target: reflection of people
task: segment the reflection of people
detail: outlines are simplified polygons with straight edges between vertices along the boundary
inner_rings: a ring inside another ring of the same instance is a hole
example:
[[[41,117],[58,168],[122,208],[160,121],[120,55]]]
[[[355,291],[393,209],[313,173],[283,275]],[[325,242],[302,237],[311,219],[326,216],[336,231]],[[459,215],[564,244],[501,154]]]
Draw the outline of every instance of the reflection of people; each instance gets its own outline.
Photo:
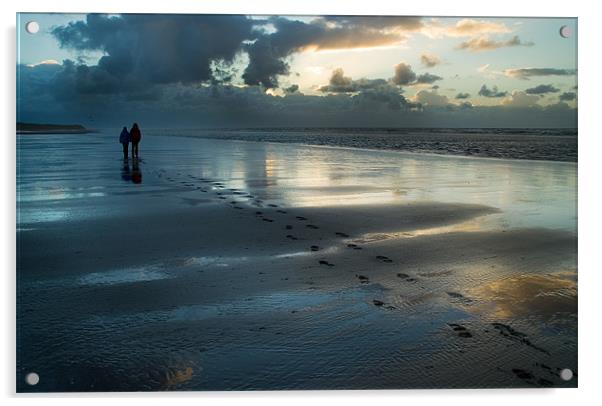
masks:
[[[126,157],[126,159],[123,164],[122,171],[121,175],[123,180],[127,182],[131,181],[132,178],[131,177],[129,164]]]
[[[129,160],[124,160],[121,172],[121,176],[124,181],[128,182],[132,182],[136,184],[142,183],[142,174],[139,165],[139,159],[133,159],[131,169],[130,167]]]
[[[124,160],[128,160],[128,145],[130,141],[130,134],[127,129],[128,128],[124,126],[120,135],[119,140],[119,141],[122,145],[123,149]]]
[[[134,159],[132,163],[132,169],[131,178],[133,183],[140,184],[142,181],[142,174],[139,167],[138,159]]]
[[[130,131],[130,140],[132,144],[132,158],[136,157],[137,159],[138,155],[138,145],[141,139],[141,133],[137,123],[134,123]]]

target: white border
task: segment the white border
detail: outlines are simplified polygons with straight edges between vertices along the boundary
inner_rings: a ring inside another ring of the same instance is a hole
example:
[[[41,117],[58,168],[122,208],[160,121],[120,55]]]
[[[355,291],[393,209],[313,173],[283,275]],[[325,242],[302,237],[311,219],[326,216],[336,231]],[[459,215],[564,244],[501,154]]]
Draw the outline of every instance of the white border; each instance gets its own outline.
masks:
[[[347,405],[370,404],[384,405],[419,402],[423,405],[464,405],[469,401],[495,405],[544,403],[548,405],[568,405],[595,402],[602,365],[599,342],[601,333],[599,291],[602,286],[602,270],[596,260],[596,252],[601,250],[602,238],[601,205],[602,169],[597,163],[602,160],[602,132],[600,128],[598,107],[602,91],[600,87],[600,17],[594,1],[562,1],[530,2],[523,0],[507,0],[496,2],[469,0],[438,1],[334,0],[221,0],[167,0],[162,2],[110,0],[87,2],[72,0],[22,0],[10,3],[5,0],[2,4],[3,53],[2,78],[4,92],[1,111],[5,134],[1,134],[3,207],[1,256],[4,260],[1,302],[4,328],[1,339],[0,394],[11,402],[19,401],[27,404],[39,401],[49,404],[79,404],[83,398],[87,402],[104,405],[109,397],[112,403],[127,404],[136,398],[147,404],[162,404],[168,401],[192,403],[220,401],[228,404],[240,401],[253,405],[284,403],[291,405],[310,403],[343,402]],[[15,378],[15,327],[15,138],[14,133],[15,111],[15,16],[15,12],[112,12],[263,14],[378,14],[440,16],[520,16],[579,17],[579,27],[579,276],[579,390],[478,390],[293,392],[129,394],[103,394],[24,396],[14,394]]]

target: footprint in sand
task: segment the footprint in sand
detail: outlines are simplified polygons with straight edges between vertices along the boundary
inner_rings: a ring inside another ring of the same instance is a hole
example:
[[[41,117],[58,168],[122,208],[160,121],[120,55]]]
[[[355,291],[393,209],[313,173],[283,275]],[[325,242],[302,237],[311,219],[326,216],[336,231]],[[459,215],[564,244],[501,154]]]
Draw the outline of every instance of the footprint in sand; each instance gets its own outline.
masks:
[[[228,199],[224,196],[218,196],[219,199],[225,200]]]
[[[319,263],[321,265],[325,265],[333,268],[334,264],[327,262],[329,261],[324,260],[320,260]]]
[[[346,245],[348,246],[346,247],[351,248],[355,250],[360,250],[363,248],[355,244],[351,243]]]
[[[277,210],[277,213],[283,214],[287,214],[287,212],[283,210]]]
[[[474,301],[472,299],[468,298],[461,294],[456,292],[446,292],[448,296],[452,298],[452,299],[456,299],[462,303],[466,304],[470,304]]]
[[[291,240],[298,240],[298,238],[292,235],[288,235],[285,237]]]
[[[387,263],[391,263],[394,261],[389,258],[385,256],[379,255],[375,258],[383,262]]]
[[[316,252],[314,251],[319,251],[320,247],[315,245],[312,245],[310,248],[310,250]]]
[[[292,225],[286,225],[285,228],[286,230],[290,230],[294,228],[293,227]]]
[[[308,219],[302,216],[296,216],[296,219],[300,221],[305,221]]]
[[[526,370],[517,368],[513,368],[512,371],[517,377],[523,380],[530,380],[534,379],[534,375],[530,372]]]
[[[268,204],[269,207],[274,207],[274,208],[279,206],[275,204]]]
[[[319,229],[319,227],[311,224],[309,224],[305,226],[308,228],[313,229]]]
[[[340,237],[347,238],[350,236],[348,234],[341,232],[337,232],[334,234]]]
[[[267,218],[263,218],[262,220],[266,222],[273,222],[274,220]]]
[[[357,275],[356,273],[356,277],[360,280],[361,283],[365,284],[369,283],[369,278],[367,276],[361,275]]]
[[[459,324],[455,323],[448,323],[448,326],[455,332],[457,332],[457,335],[462,338],[471,338],[472,334],[469,332],[467,328]]]
[[[375,299],[374,298],[373,303],[374,305],[378,307],[385,308],[389,310],[395,310],[396,308],[397,307],[390,305],[386,305],[385,307],[385,303],[379,300]]]
[[[264,213],[260,211],[256,211],[255,214],[259,216],[263,214]]]

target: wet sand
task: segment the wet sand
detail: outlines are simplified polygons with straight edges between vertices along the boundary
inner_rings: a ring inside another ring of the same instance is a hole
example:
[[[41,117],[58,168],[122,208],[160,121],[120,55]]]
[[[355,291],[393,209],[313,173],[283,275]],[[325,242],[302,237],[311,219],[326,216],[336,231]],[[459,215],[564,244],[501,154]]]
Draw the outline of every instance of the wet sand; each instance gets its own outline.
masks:
[[[448,157],[251,142],[146,136],[141,145],[141,162],[123,164],[117,142],[107,133],[84,136],[20,136],[18,143],[18,391],[227,390],[503,387],[577,386],[577,380],[562,382],[558,371],[569,367],[577,374],[576,164]],[[42,377],[37,387],[27,387],[22,378],[32,370]]]

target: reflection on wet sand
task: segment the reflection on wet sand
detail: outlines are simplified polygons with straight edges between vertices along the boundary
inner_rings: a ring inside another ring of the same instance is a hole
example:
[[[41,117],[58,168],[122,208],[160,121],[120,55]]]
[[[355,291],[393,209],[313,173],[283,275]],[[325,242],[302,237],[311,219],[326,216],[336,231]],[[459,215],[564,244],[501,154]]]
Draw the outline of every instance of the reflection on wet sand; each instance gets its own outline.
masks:
[[[193,372],[194,372],[192,367],[186,367],[183,369],[170,369],[166,375],[165,390],[172,390],[177,389],[177,386],[191,380],[193,376]]]
[[[576,272],[567,271],[550,274],[525,274],[503,278],[471,290],[470,295],[484,305],[475,307],[471,310],[481,314],[487,313],[496,318],[511,319],[518,317],[538,317],[544,319],[560,316],[577,316],[577,293]]]

